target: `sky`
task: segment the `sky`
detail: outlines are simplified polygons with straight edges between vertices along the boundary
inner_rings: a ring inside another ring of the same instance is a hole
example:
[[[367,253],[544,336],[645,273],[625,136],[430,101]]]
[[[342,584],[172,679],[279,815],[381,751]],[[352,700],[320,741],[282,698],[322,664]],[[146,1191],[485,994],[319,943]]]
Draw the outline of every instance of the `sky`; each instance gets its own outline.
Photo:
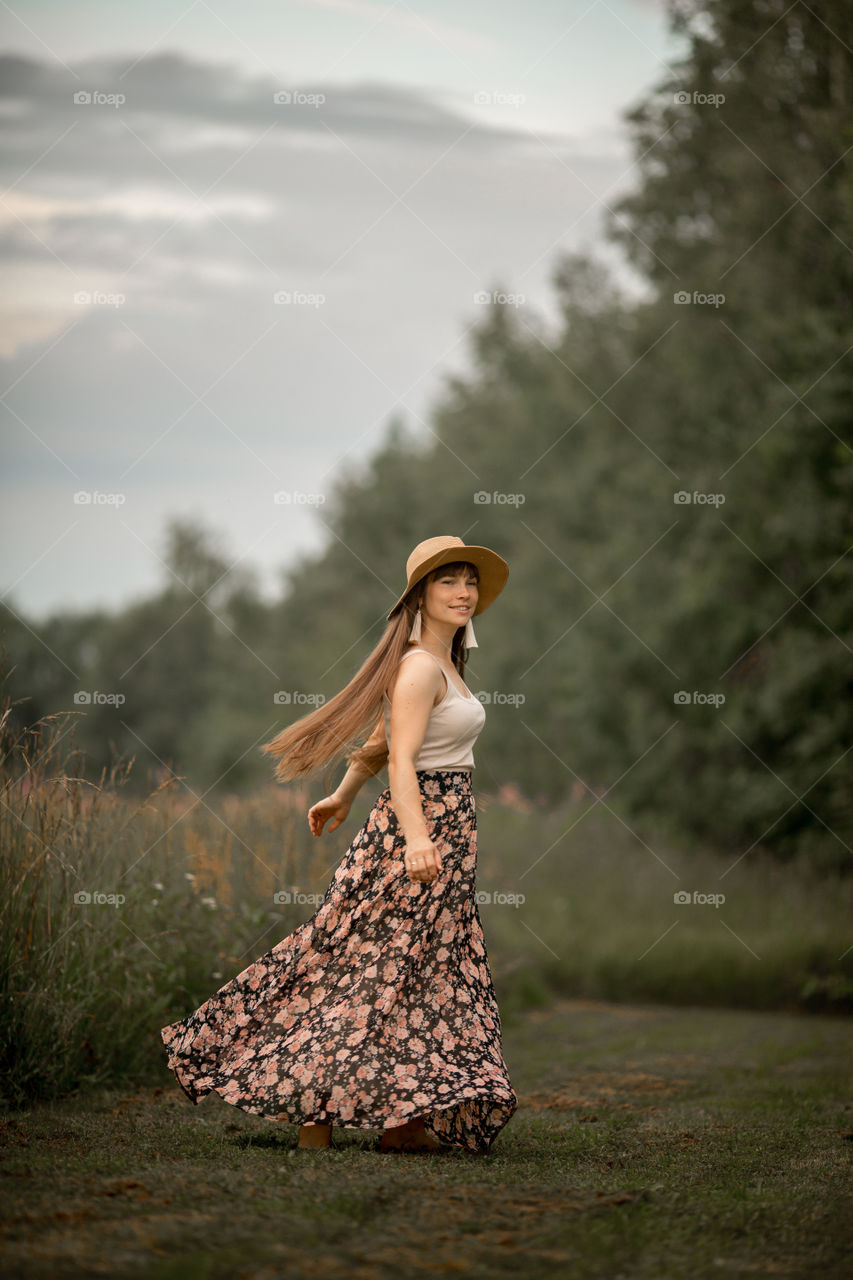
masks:
[[[430,414],[447,376],[469,368],[468,333],[501,289],[530,315],[553,320],[550,279],[562,253],[581,250],[601,256],[631,281],[602,232],[603,213],[636,179],[622,113],[671,72],[679,51],[657,0],[529,0],[525,7],[502,0],[279,0],[169,0],[15,0],[0,7],[0,226],[4,279],[0,309],[2,587],[5,603],[33,622],[60,610],[117,609],[165,584],[164,528],[175,516],[198,518],[219,540],[230,562],[254,567],[265,595],[277,595],[288,567],[332,540],[322,512],[335,481],[364,466],[398,418],[410,435],[428,440]]]

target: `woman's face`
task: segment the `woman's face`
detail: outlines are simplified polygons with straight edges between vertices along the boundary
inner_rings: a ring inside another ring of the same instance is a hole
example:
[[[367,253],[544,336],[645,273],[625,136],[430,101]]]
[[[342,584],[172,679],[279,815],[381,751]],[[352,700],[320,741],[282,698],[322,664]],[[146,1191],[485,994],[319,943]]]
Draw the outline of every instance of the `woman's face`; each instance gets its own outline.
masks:
[[[427,584],[424,602],[425,612],[430,619],[443,624],[452,623],[455,628],[464,626],[473,613],[477,604],[479,592],[476,574],[469,570],[440,570],[437,576]]]

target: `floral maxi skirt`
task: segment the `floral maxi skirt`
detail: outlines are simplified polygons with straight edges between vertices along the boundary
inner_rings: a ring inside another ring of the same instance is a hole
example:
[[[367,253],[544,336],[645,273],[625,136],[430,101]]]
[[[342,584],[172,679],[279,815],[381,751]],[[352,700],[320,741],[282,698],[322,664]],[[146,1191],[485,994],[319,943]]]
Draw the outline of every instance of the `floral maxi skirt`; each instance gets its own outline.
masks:
[[[442,1142],[485,1154],[518,1105],[502,1054],[501,1025],[476,899],[477,827],[471,775],[467,770],[417,771],[427,832],[441,854],[442,870],[432,882],[412,882],[404,866],[405,841],[386,787],[347,851],[314,915],[227,983],[193,1013],[161,1030],[170,1068],[187,1096],[196,1104],[212,1090],[241,1110],[275,1120],[383,1130],[422,1116],[426,1129]]]

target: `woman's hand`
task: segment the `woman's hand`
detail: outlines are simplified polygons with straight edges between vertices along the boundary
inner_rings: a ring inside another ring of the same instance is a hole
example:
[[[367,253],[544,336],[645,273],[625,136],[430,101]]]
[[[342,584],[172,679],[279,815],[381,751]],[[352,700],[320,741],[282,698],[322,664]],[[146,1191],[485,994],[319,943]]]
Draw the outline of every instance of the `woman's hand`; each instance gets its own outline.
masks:
[[[308,822],[312,833],[315,837],[321,835],[325,822],[332,818],[329,828],[330,833],[338,828],[346,818],[350,810],[351,802],[341,799],[336,792],[313,805],[308,813]]]
[[[441,871],[442,863],[441,855],[434,843],[427,838],[422,838],[412,842],[408,842],[404,860],[406,870],[413,882],[432,882]]]

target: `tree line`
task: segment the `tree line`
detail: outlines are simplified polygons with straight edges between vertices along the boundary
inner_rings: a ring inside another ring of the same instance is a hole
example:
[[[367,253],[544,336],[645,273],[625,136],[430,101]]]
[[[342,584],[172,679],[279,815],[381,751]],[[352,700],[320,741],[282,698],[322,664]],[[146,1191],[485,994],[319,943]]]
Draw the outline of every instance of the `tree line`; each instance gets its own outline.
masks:
[[[491,703],[476,757],[481,788],[510,782],[547,804],[570,794],[597,797],[638,823],[665,820],[686,838],[739,853],[764,845],[782,859],[802,850],[821,868],[849,868],[853,825],[850,779],[853,532],[851,412],[851,131],[853,12],[837,0],[815,14],[806,5],[706,0],[669,7],[685,51],[678,65],[626,118],[635,157],[635,187],[607,214],[607,233],[644,282],[638,299],[592,256],[569,254],[558,259],[550,281],[560,321],[550,329],[525,306],[493,305],[470,335],[470,373],[447,377],[425,439],[392,417],[383,443],[358,471],[340,475],[322,510],[331,533],[326,549],[291,566],[276,602],[264,600],[251,571],[228,571],[229,557],[205,527],[175,519],[165,534],[168,579],[158,593],[116,612],[60,613],[39,626],[7,601],[1,614],[7,691],[21,720],[77,709],[76,738],[95,770],[133,754],[139,779],[167,763],[197,787],[244,788],[270,776],[256,744],[309,707],[295,699],[338,692],[380,637],[409,552],[421,538],[448,531],[497,549],[512,566],[508,589],[478,626],[468,682]],[[124,691],[123,706],[74,704],[78,688]]]

